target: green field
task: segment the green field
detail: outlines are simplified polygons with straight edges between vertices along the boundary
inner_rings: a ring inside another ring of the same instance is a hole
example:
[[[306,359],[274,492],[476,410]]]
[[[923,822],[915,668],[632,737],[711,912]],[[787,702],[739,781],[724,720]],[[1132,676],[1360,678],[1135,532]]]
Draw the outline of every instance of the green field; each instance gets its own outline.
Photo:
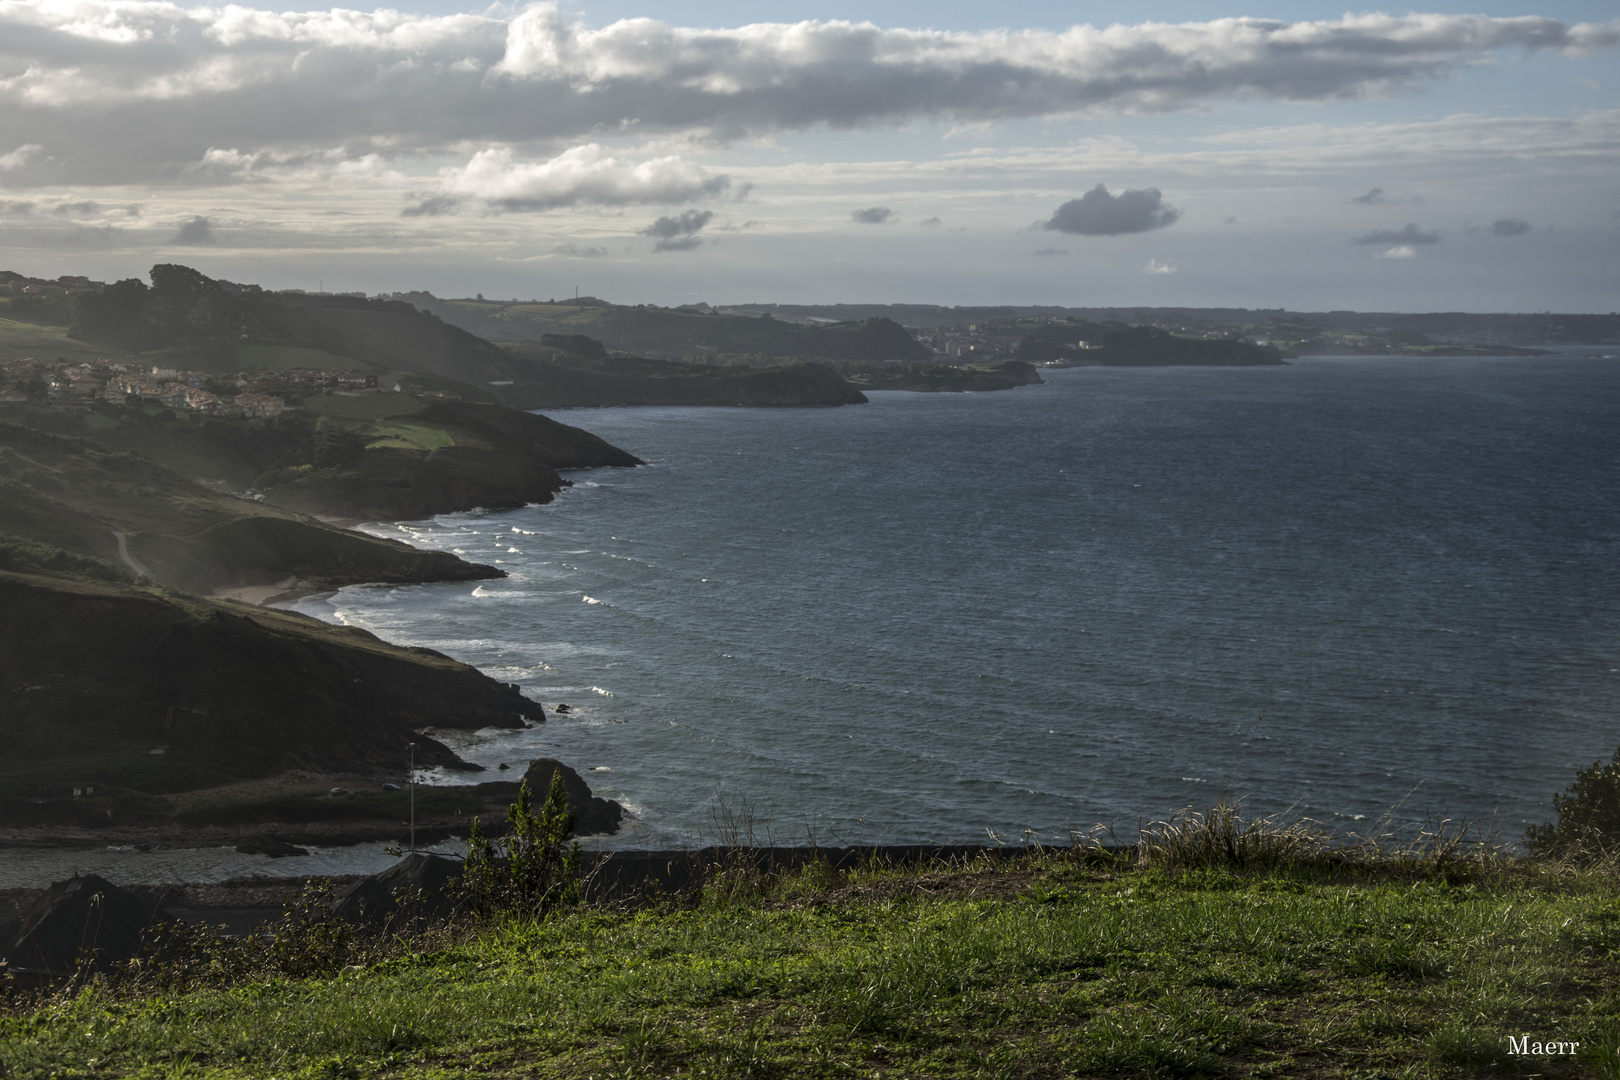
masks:
[[[418,422],[395,420],[375,425],[368,433],[367,449],[398,449],[430,451],[454,445],[456,441],[453,435],[442,426]]]
[[[276,344],[251,343],[236,346],[237,359],[243,371],[286,371],[298,368],[337,370],[365,369],[371,365],[362,364],[350,357],[338,355],[322,349]]]
[[[417,398],[404,394],[380,393],[345,395],[323,394],[305,398],[301,408],[316,415],[358,420],[379,420],[418,413],[425,407]]]
[[[0,318],[0,363],[16,359],[33,358],[53,362],[59,358],[76,363],[117,354],[109,352],[100,346],[69,337],[66,327],[51,326]]]
[[[1612,873],[1559,871],[1517,861],[1391,863],[1388,867],[1172,870],[1110,865],[1051,855],[921,872],[812,868],[749,888],[715,878],[702,898],[633,910],[584,910],[544,922],[516,918],[417,938],[327,951],[320,974],[269,973],[204,989],[84,989],[0,1019],[0,1075],[200,1077],[1250,1077],[1613,1077],[1620,1074],[1620,895]],[[1580,1044],[1574,1055],[1510,1056],[1509,1036]]]

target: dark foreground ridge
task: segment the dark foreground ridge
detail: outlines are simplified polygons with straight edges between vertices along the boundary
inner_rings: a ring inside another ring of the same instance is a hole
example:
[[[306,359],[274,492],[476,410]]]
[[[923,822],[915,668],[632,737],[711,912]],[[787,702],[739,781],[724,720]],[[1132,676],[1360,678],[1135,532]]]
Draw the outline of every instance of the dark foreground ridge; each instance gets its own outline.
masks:
[[[294,771],[366,777],[401,780],[413,740],[419,765],[472,768],[421,728],[511,728],[544,720],[542,708],[515,689],[432,650],[391,646],[362,629],[334,626],[292,613],[118,583],[3,570],[0,583],[0,740],[8,750],[0,759],[0,823],[36,842],[86,841],[120,827],[161,828],[178,839],[199,828],[217,827],[224,804],[244,801],[222,793],[205,812],[165,797],[284,776]]]

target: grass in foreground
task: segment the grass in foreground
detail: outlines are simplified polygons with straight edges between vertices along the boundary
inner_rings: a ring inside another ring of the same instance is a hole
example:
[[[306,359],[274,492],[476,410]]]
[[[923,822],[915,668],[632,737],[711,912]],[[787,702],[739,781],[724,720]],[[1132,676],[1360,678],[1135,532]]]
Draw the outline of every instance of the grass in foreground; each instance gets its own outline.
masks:
[[[271,978],[188,992],[90,986],[0,1018],[0,1077],[122,1076],[999,1077],[1423,1077],[1620,1075],[1620,893],[1611,874],[1499,863],[1434,874],[1407,862],[1398,871],[1313,864],[1248,873],[1226,869],[1120,869],[1052,854],[920,873],[806,869],[742,900],[711,889],[702,900],[637,911],[580,910],[544,921],[512,920],[393,944],[387,958],[309,978]],[[1509,1056],[1509,1035],[1581,1044],[1574,1056]]]

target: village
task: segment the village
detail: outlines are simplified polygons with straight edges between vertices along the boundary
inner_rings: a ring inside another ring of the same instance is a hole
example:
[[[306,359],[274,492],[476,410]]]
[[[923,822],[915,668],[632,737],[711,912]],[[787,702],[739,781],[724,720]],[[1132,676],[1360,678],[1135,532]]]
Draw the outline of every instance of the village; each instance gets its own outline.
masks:
[[[243,372],[234,377],[110,358],[78,363],[21,358],[0,365],[5,384],[0,387],[0,406],[42,405],[69,411],[84,411],[96,407],[156,407],[196,415],[229,418],[270,418],[297,407],[306,395],[323,392],[350,393],[379,392],[378,376],[355,371],[300,368],[284,371]],[[397,383],[388,389],[402,390]]]

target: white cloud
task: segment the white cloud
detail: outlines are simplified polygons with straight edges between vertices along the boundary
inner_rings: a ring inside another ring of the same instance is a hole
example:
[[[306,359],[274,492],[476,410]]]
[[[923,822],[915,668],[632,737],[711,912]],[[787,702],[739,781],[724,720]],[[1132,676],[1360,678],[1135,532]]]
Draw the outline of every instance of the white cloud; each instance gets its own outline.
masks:
[[[1150,257],[1141,269],[1140,273],[1151,274],[1173,274],[1177,272],[1177,268],[1174,263],[1164,262]]]
[[[42,152],[43,148],[39,143],[25,144],[10,152],[0,156],[0,171],[12,171],[21,168]]]
[[[506,211],[548,210],[576,205],[676,204],[718,194],[729,186],[729,178],[670,155],[640,162],[611,156],[602,146],[592,143],[573,148],[549,160],[533,163],[515,161],[511,148],[497,147],[479,151],[461,168],[443,170],[436,192],[406,212],[411,216],[434,215],[452,210],[466,199],[477,200],[494,209]]]
[[[552,3],[533,4],[513,16],[420,16],[391,11],[274,12],[235,6],[186,8],[161,0],[4,0],[0,7],[0,106],[12,134],[34,145],[48,141],[70,183],[168,178],[219,146],[247,154],[466,152],[494,144],[548,153],[597,131],[737,135],[927,120],[955,124],[1100,111],[1161,112],[1241,99],[1321,101],[1398,94],[1508,48],[1580,53],[1620,46],[1620,22],[1570,25],[1552,19],[1438,15],[1363,15],[1297,24],[1244,17],[1195,23],[1013,31],[937,32],[827,20],[703,30],[632,18],[595,30],[567,21]]]
[[[1390,248],[1384,251],[1375,253],[1374,257],[1380,259],[1395,260],[1416,258],[1418,254],[1417,250],[1411,246],[1402,245]]]

